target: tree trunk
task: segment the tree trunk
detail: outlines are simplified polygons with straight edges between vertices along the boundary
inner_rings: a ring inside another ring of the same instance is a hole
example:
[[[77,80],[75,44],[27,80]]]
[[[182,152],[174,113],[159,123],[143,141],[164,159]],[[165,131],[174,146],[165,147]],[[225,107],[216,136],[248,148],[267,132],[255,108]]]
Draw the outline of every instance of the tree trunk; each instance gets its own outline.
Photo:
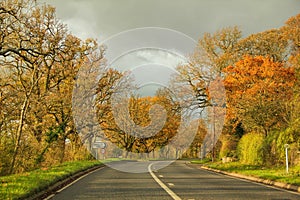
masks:
[[[60,155],[59,162],[62,163],[63,163],[65,156],[65,147],[66,147],[65,143],[65,139],[63,138],[61,142],[60,151]]]
[[[28,96],[25,96],[25,99],[23,103],[19,119],[19,122],[16,136],[17,135],[16,139],[13,153],[12,160],[9,172],[9,174],[12,174],[14,171],[14,169],[20,146],[20,141],[22,136],[22,132],[24,123],[24,119],[27,111],[27,109],[29,105],[29,100]]]

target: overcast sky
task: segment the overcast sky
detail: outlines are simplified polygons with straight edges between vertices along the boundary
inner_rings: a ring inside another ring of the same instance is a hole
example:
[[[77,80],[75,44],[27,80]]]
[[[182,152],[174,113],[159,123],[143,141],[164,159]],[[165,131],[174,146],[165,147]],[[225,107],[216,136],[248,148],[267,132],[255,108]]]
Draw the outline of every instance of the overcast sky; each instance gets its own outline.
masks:
[[[120,32],[126,30],[139,27],[151,26],[168,28],[176,30],[184,33],[197,40],[205,32],[213,32],[223,27],[236,25],[240,26],[244,33],[248,34],[263,31],[267,29],[280,27],[290,17],[299,13],[300,9],[300,0],[46,0],[46,2],[56,7],[58,17],[68,24],[73,33],[81,37],[95,37],[103,39]]]
[[[242,31],[244,36],[254,33],[260,32],[268,29],[281,27],[288,18],[300,13],[300,0],[40,0],[40,2],[46,2],[56,7],[57,17],[67,24],[70,31],[77,36],[83,39],[90,37],[97,38],[100,43],[117,34],[113,39],[109,39],[109,50],[107,54],[110,60],[110,64],[117,65],[133,72],[138,84],[146,86],[148,91],[152,84],[154,89],[159,85],[165,85],[173,72],[172,67],[175,68],[178,62],[183,62],[182,56],[184,57],[195,48],[195,41],[202,37],[203,33],[208,32],[212,33],[221,28],[238,25]],[[163,29],[161,30],[135,31],[123,34],[118,34],[124,31],[144,27],[160,27],[177,31],[180,33],[170,32]],[[182,32],[186,36],[181,35]],[[179,43],[179,46],[174,45]]]

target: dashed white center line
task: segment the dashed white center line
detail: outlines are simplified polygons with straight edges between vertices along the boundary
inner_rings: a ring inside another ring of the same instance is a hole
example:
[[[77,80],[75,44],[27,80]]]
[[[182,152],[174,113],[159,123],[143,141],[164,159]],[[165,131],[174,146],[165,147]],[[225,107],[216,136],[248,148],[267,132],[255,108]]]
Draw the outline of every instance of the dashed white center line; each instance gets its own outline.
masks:
[[[151,168],[154,163],[152,163],[148,166],[148,170],[150,174],[153,178],[160,186],[162,188],[175,200],[180,200],[182,199],[167,186],[154,174]]]
[[[163,178],[163,175],[159,175],[160,178]]]
[[[174,184],[172,183],[168,183],[169,186],[174,186]]]

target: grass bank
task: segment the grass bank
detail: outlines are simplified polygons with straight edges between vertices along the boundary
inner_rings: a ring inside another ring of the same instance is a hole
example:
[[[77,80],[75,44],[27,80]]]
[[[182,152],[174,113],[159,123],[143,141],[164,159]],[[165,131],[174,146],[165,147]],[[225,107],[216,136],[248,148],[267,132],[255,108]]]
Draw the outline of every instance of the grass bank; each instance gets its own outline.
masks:
[[[67,162],[53,167],[40,169],[25,173],[12,175],[8,176],[4,176],[0,177],[0,199],[18,199],[28,197],[45,189],[57,182],[62,180],[73,175],[78,172],[93,167],[102,163],[98,161],[76,161],[74,162]]]
[[[286,169],[283,165],[283,167],[273,167],[271,168],[262,166],[250,165],[242,164],[238,162],[232,162],[226,163],[216,162],[214,163],[195,160],[190,163],[201,164],[203,164],[208,167],[214,169],[241,174],[268,180],[281,182],[295,185],[300,186],[300,166],[294,166],[289,168],[289,173],[286,173]]]

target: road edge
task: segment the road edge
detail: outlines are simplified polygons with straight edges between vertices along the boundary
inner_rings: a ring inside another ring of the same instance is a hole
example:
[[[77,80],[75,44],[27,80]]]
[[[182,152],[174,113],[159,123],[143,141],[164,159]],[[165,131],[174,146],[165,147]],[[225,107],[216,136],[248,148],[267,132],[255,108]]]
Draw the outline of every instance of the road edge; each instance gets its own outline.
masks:
[[[45,199],[53,194],[54,194],[59,190],[69,184],[70,184],[86,174],[90,173],[96,170],[105,166],[104,164],[101,164],[94,166],[84,170],[76,172],[76,173],[64,179],[53,184],[47,188],[42,190],[39,192],[29,197],[22,198],[22,199],[29,200],[36,200]]]
[[[215,169],[210,168],[205,166],[200,166],[200,168],[206,170],[222,174],[234,177],[251,181],[264,184],[267,185],[273,186],[279,188],[289,190],[291,191],[300,193],[300,187],[295,185],[285,183],[276,181],[273,181],[265,179],[249,176],[236,173],[228,172]]]

